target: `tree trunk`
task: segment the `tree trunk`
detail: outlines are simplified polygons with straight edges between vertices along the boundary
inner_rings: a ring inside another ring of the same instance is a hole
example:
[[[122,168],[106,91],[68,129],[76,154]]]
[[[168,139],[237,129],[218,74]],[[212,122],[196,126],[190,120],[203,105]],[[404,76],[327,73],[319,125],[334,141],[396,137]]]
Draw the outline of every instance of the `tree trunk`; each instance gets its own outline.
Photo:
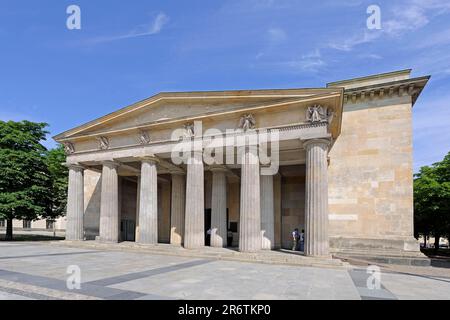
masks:
[[[425,234],[423,235],[424,239],[424,249],[428,248],[427,247],[427,235]]]
[[[6,237],[5,238],[6,241],[12,241],[13,239],[13,220],[11,219],[7,219]]]
[[[435,251],[437,252],[439,248],[440,239],[440,235],[435,235],[435,244],[434,242]]]

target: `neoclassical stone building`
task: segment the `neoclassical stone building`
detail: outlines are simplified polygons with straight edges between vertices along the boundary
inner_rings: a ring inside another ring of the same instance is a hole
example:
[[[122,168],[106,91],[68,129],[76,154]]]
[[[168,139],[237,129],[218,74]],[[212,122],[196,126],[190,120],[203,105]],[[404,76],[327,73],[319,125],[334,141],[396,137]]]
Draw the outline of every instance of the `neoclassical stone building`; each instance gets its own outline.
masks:
[[[413,237],[412,142],[412,107],[430,77],[410,78],[410,70],[400,71],[331,83],[324,88],[304,89],[161,93],[58,135],[54,139],[66,146],[69,171],[67,240],[134,241],[145,244],[168,243],[196,249],[206,245],[218,247],[234,246],[245,252],[292,247],[291,232],[296,228],[305,229],[305,255],[328,256],[334,252],[381,252],[390,254],[413,255],[418,252],[418,243]]]

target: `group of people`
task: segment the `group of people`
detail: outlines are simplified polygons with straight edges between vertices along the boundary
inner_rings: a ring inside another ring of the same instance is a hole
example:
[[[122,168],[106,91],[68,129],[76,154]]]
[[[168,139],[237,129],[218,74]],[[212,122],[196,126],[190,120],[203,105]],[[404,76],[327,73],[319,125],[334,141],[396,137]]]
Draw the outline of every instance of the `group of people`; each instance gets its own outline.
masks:
[[[304,251],[304,229],[300,230],[302,231],[300,233],[298,228],[296,228],[292,233],[293,243],[292,250],[295,251]]]

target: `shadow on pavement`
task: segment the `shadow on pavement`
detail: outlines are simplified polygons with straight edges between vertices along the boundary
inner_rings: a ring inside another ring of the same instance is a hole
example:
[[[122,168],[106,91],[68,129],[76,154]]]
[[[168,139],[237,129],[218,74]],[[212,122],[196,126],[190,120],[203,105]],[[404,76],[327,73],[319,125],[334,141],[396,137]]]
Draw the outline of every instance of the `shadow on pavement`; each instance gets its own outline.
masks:
[[[19,234],[17,235],[13,235],[13,240],[10,242],[14,242],[43,241],[49,241],[62,240],[66,239],[64,237],[40,235],[36,235],[32,234],[28,235]],[[5,241],[5,234],[0,234],[0,241]]]

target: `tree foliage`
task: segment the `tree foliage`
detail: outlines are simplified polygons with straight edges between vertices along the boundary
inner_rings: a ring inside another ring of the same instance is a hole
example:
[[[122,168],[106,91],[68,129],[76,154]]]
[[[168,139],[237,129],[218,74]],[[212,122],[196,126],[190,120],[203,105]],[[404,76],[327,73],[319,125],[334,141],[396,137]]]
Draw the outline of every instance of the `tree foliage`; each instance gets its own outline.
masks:
[[[435,237],[435,247],[438,248],[439,244],[439,238],[443,236],[450,237],[450,151],[441,162],[436,163],[431,166],[425,166],[421,168],[419,173],[415,175],[414,186],[414,206],[415,228],[415,234],[420,235],[427,236],[431,235]]]
[[[56,189],[58,197],[62,197],[63,180],[53,181],[53,177],[62,174],[56,164],[61,158],[59,151],[48,152],[41,142],[45,140],[47,123],[35,123],[27,121],[15,122],[11,121],[5,122],[0,120],[0,219],[6,219],[8,223],[6,239],[12,239],[12,219],[31,220],[55,216],[55,213],[62,213],[59,209],[55,211],[54,207],[60,207],[61,203],[52,200]]]
[[[51,202],[51,213],[47,216],[50,218],[56,218],[65,215],[66,211],[67,201],[68,175],[68,169],[62,164],[65,162],[66,158],[64,147],[61,145],[56,148],[49,150],[46,154],[46,162],[48,170],[50,174],[51,182],[50,198]]]

